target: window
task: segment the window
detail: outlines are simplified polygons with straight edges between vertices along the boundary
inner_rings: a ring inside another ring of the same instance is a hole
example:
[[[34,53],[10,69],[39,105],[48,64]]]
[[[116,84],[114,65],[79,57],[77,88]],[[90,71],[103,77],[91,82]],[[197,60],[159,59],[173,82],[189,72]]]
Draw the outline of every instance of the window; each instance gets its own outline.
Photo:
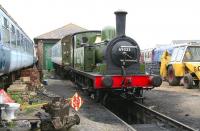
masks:
[[[2,27],[2,40],[3,44],[5,44],[9,46],[10,46],[10,32],[8,26],[9,28],[9,25],[7,20],[4,16],[4,25]]]
[[[31,52],[30,44],[28,40],[27,39],[28,51],[29,55]]]
[[[178,52],[178,48],[175,48],[173,51],[171,59],[171,61],[175,61],[176,59],[177,54]]]
[[[190,47],[186,47],[188,48],[186,49],[184,57],[184,61],[189,62],[199,62],[200,60],[200,47],[198,46],[188,46]]]
[[[2,32],[0,27],[0,45],[1,43],[1,32]]]
[[[15,28],[12,24],[11,29],[13,34],[14,33],[15,35]]]
[[[11,27],[11,47],[16,48],[16,34],[15,31],[16,33],[15,28],[12,24]]]
[[[27,50],[25,50],[29,53],[30,53],[30,49],[29,44],[27,39],[26,38],[27,47],[26,45],[27,49],[26,47]]]
[[[24,44],[25,50],[24,48],[25,52],[28,52],[28,48],[27,45],[28,47],[27,40],[28,39],[24,38]]]
[[[20,35],[19,30],[16,30],[17,35],[16,33],[16,35],[17,39],[16,37],[17,41],[17,48],[20,49],[20,43],[21,45],[20,40]]]
[[[181,61],[183,56],[185,47],[180,47],[178,51],[177,58],[176,56],[176,61],[179,62]]]
[[[180,62],[182,59],[184,53],[185,47],[178,47],[174,49],[172,54],[171,61],[175,61]]]
[[[85,32],[74,35],[74,44],[75,48],[84,47],[82,46],[88,45],[97,44],[95,43],[97,38],[98,39],[99,39],[100,33],[100,32],[91,31],[89,32]]]
[[[7,20],[4,16],[4,27],[8,29],[9,25]]]
[[[21,35],[21,50],[24,51],[25,51],[25,48],[24,45],[25,47],[24,42],[24,38],[22,34]]]

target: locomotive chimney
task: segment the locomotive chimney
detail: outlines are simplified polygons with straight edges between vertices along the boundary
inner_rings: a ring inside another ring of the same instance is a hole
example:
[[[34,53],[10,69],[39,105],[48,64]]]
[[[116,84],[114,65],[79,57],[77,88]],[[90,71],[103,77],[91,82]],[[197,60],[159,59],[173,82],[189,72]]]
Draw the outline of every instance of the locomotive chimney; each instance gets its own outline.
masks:
[[[126,16],[127,12],[125,11],[117,11],[115,12],[116,18],[116,30],[117,36],[120,36],[125,35],[125,30],[126,20]]]

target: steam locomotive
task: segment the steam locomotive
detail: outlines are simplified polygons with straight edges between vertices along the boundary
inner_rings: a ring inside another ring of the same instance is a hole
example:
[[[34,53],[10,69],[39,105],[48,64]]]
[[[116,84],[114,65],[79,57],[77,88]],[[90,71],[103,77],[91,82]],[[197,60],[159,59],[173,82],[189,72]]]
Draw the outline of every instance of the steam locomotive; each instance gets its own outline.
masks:
[[[34,52],[34,45],[32,41],[26,34],[22,29],[7,12],[0,4],[0,88],[4,87],[5,85],[10,83],[10,78],[14,79],[16,73],[21,69],[33,65],[35,57]]]
[[[52,54],[51,58],[56,70],[64,69],[64,70],[69,72],[71,80],[76,84],[86,90],[93,95],[95,101],[97,102],[105,97],[107,93],[112,92],[116,92],[119,94],[124,94],[128,96],[134,97],[141,98],[143,94],[143,90],[152,89],[153,87],[157,87],[161,85],[162,81],[160,76],[142,74],[140,70],[140,65],[139,61],[140,57],[140,50],[139,46],[136,41],[129,37],[125,35],[125,26],[126,16],[127,12],[123,11],[115,11],[116,17],[116,36],[115,32],[109,29],[107,31],[91,31],[77,32],[66,36],[53,46],[51,50]],[[109,36],[105,37],[107,33]]]

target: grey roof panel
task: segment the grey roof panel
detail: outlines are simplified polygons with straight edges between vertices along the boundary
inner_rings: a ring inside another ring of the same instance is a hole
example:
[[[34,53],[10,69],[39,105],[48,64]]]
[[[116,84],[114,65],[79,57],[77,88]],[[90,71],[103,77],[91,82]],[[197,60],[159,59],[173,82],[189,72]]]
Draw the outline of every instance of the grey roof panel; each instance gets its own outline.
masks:
[[[33,39],[61,39],[65,36],[71,34],[82,31],[86,31],[87,30],[77,25],[71,23],[62,27],[49,32],[36,37]]]

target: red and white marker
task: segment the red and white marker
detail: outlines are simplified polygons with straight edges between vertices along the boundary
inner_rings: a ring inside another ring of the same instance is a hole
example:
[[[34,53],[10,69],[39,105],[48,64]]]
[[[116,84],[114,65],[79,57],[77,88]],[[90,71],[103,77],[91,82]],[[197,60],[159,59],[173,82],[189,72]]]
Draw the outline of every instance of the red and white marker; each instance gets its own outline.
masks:
[[[78,95],[77,91],[71,99],[70,104],[72,108],[74,108],[77,112],[83,103],[83,101],[82,98]]]

